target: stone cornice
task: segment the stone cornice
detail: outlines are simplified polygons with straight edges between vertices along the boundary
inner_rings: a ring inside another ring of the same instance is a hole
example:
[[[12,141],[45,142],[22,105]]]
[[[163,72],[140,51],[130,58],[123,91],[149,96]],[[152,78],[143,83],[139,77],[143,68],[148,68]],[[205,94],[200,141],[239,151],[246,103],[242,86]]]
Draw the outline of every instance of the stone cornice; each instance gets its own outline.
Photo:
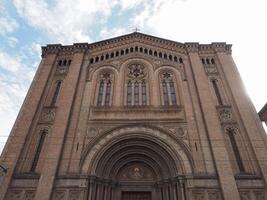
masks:
[[[219,43],[204,44],[200,44],[195,42],[191,43],[182,43],[153,36],[137,32],[128,34],[113,38],[89,44],[90,43],[75,43],[72,45],[50,44],[46,46],[42,47],[42,58],[47,54],[52,53],[52,54],[61,52],[66,53],[86,52],[87,50],[94,51],[100,51],[105,50],[134,42],[140,42],[147,45],[151,45],[155,46],[169,50],[183,53],[190,52],[201,52],[199,53],[211,52],[209,53],[222,52],[231,53],[231,45],[227,44],[223,42]]]

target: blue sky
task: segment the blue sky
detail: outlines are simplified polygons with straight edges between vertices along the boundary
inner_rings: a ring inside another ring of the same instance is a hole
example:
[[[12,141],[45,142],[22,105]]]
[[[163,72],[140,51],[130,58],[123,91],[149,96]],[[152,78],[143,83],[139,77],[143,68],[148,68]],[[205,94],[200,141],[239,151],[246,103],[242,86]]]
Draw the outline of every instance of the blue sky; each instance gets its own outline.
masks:
[[[75,42],[92,42],[132,32],[135,27],[139,28],[141,32],[181,42],[198,42],[202,43],[223,42],[233,44],[233,56],[241,75],[249,95],[258,111],[267,101],[267,94],[266,90],[267,82],[267,53],[266,49],[267,43],[267,0],[261,0],[143,0],[45,0],[0,0],[0,120],[0,152],[6,140],[41,58],[41,46],[51,43],[71,44]]]

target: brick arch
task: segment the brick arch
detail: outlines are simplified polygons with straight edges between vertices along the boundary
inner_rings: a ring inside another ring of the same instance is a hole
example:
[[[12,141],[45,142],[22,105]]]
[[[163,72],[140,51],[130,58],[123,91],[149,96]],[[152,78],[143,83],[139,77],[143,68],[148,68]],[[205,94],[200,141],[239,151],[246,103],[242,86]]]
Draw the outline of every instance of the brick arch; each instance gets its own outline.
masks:
[[[174,80],[176,93],[177,103],[179,105],[183,105],[183,94],[182,81],[184,76],[183,72],[179,67],[178,69],[175,67],[173,66],[163,65],[161,66],[155,70],[155,77],[157,81],[158,85],[159,93],[161,98],[161,102],[163,101],[162,98],[162,94],[161,79],[160,77],[162,73],[167,72],[169,72],[174,75]]]
[[[155,166],[155,171],[160,171],[161,169],[155,165],[155,161],[159,158],[161,163],[168,163],[167,167],[170,172],[162,177],[175,176],[179,174],[192,174],[193,163],[190,151],[184,143],[175,136],[162,129],[156,127],[141,125],[130,125],[121,127],[102,133],[102,135],[91,142],[84,150],[81,158],[80,167],[81,173],[86,174],[107,176],[108,173],[98,171],[100,164],[105,162],[102,160],[114,159],[115,163],[111,166],[115,166],[108,171],[116,170],[117,166],[117,171],[123,166],[123,162],[119,162],[119,160],[128,157],[126,156],[138,155],[142,157],[142,161],[147,165],[151,165]],[[126,153],[126,155],[120,154],[116,154],[116,149],[120,147],[119,143],[123,144],[124,142],[130,144],[123,147],[124,151],[120,153]],[[153,154],[154,151],[156,157],[153,157],[152,160],[147,160],[148,156]],[[145,145],[141,145],[136,141],[143,141]],[[145,153],[137,153],[143,149]],[[106,162],[104,166],[108,166]],[[115,151],[115,154],[111,153]],[[118,162],[116,164],[116,158]]]
[[[153,105],[152,99],[152,95],[154,95],[155,91],[153,91],[152,83],[154,79],[154,73],[155,67],[151,62],[151,61],[144,57],[138,56],[134,57],[127,58],[121,65],[120,70],[120,77],[119,79],[120,83],[118,83],[118,87],[122,87],[121,90],[124,91],[126,91],[126,85],[125,83],[127,75],[126,74],[127,67],[133,64],[140,64],[146,67],[147,71],[147,75],[148,93],[148,103],[149,105]],[[121,95],[120,100],[119,99],[121,105],[125,104],[126,96],[125,97],[126,93],[124,92],[123,91],[123,95]]]

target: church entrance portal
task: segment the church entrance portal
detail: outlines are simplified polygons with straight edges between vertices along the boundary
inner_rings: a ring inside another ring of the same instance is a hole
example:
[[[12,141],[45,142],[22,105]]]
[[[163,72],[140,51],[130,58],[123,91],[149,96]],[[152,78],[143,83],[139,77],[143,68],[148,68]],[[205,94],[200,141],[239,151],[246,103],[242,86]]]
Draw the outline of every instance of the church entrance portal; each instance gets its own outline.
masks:
[[[144,138],[143,133],[141,136],[137,134],[132,136],[129,138],[120,138],[106,146],[98,153],[93,166],[94,175],[89,179],[88,196],[87,200],[167,200],[184,200],[183,187],[177,176],[177,171],[179,171],[172,155],[162,142],[162,145],[152,138]]]

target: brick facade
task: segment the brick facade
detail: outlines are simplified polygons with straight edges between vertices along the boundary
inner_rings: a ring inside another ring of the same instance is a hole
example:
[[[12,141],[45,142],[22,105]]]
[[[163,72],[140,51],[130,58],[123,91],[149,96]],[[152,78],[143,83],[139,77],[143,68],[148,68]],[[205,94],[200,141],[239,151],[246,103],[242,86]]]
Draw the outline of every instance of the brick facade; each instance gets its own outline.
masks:
[[[197,43],[180,43],[135,32],[130,34],[95,43],[76,43],[70,46],[48,45],[42,48],[42,60],[2,154],[1,162],[8,170],[0,188],[0,199],[17,200],[45,199],[110,200],[146,199],[161,200],[267,200],[266,186],[267,180],[267,138],[252,104],[246,95],[238,72],[231,55],[231,45],[223,43],[214,43],[206,45]]]

